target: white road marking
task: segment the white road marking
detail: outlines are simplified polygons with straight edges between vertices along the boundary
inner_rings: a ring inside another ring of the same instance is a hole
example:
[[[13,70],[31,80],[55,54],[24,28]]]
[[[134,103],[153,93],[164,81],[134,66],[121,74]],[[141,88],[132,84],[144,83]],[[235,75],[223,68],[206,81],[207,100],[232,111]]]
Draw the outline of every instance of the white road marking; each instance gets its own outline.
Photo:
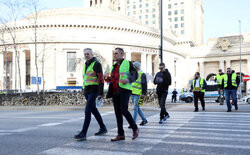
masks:
[[[198,146],[213,147],[221,148],[240,149],[245,149],[250,150],[250,146],[249,145],[245,146],[247,145],[233,145],[223,144],[219,144],[203,143],[187,142],[177,142],[165,141],[161,143],[167,144],[182,145],[187,145]]]

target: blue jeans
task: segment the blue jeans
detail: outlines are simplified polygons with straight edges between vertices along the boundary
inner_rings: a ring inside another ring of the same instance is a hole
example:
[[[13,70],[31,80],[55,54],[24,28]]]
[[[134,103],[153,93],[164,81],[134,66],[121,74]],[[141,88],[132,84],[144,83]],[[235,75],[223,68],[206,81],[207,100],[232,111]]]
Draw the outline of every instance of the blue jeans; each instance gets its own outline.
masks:
[[[237,102],[237,89],[225,89],[225,93],[227,105],[228,110],[231,110],[230,96],[230,94],[232,98],[236,109],[238,107]]]
[[[98,93],[84,93],[85,97],[87,101],[85,108],[85,118],[83,126],[82,131],[81,131],[84,136],[85,134],[86,136],[87,132],[91,119],[91,113],[93,114],[97,121],[100,127],[100,129],[106,130],[106,126],[104,124],[101,116],[97,108],[96,109],[96,105],[95,101],[98,95]]]
[[[133,118],[136,123],[137,116],[139,112],[140,118],[141,116],[142,121],[146,121],[146,119],[141,109],[140,108],[139,104],[138,106],[138,101],[140,96],[138,95],[132,95],[131,98],[132,102],[134,106],[134,114]]]

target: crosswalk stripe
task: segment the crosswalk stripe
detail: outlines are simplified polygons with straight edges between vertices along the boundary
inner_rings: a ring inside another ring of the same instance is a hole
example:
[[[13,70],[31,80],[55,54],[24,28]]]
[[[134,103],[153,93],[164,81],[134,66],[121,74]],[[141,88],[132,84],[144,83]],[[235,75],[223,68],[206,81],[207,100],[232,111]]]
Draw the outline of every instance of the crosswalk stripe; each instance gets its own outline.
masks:
[[[250,150],[250,146],[242,145],[233,145],[223,144],[219,144],[203,143],[187,142],[177,142],[165,141],[161,143],[167,144],[182,145],[187,145],[198,146],[213,147],[223,148],[238,149],[245,149]]]

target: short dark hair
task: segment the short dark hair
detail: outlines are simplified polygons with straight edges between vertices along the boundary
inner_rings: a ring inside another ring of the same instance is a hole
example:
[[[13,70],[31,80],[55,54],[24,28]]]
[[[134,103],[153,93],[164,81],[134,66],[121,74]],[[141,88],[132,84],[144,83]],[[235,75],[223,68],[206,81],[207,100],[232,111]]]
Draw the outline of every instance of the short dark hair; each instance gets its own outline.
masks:
[[[160,63],[159,66],[165,66],[165,64],[164,63]]]
[[[114,49],[117,50],[122,53],[124,53],[124,52],[123,48],[121,48],[118,47]]]
[[[222,69],[219,69],[219,72],[222,72]]]
[[[200,75],[200,73],[198,72],[194,73],[197,75]]]

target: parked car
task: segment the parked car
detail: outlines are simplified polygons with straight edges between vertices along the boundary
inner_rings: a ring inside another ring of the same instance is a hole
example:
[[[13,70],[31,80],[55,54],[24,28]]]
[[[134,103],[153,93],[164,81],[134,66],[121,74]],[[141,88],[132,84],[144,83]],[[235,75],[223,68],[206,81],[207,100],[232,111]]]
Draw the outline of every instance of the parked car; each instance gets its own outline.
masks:
[[[244,103],[246,103],[250,104],[250,95],[248,95],[242,98],[242,99]]]
[[[204,98],[207,99],[211,99],[211,98],[213,99],[214,98],[216,102],[218,102],[218,98],[219,96],[217,88],[217,84],[213,82],[207,82],[208,86],[207,84],[205,95]],[[187,103],[191,103],[194,99],[193,98],[193,92],[191,90],[188,92],[186,92],[182,94],[179,96],[179,100],[184,101]],[[224,101],[224,98],[223,99]]]

